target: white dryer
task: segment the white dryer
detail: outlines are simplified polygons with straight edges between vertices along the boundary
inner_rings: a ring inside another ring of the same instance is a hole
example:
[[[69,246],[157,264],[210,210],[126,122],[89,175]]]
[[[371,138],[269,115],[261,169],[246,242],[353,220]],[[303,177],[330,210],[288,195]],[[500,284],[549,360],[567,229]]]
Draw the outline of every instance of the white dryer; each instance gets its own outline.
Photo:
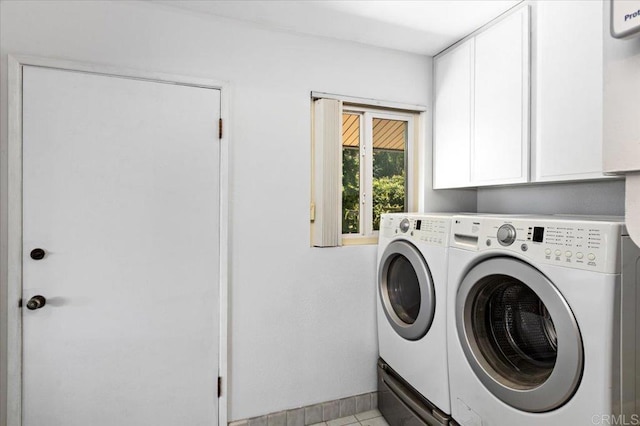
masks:
[[[537,217],[459,216],[453,219],[449,253],[448,346],[452,417],[462,425],[515,425],[640,424],[640,292],[639,285],[640,250],[630,239],[620,218]]]
[[[421,421],[430,424],[448,424],[450,411],[446,343],[446,302],[448,237],[450,233],[451,214],[414,214],[403,213],[382,215],[378,249],[377,314],[378,324],[379,352],[382,360],[381,383],[391,389],[393,396],[420,414]],[[378,402],[384,416],[386,408],[385,394],[381,390],[382,400]],[[397,423],[407,423],[404,419]]]

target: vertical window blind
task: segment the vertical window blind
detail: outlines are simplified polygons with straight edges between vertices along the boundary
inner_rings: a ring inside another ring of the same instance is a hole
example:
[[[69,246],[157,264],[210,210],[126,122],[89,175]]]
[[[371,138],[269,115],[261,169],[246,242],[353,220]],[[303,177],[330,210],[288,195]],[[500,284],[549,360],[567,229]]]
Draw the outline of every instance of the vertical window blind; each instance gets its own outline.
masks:
[[[312,224],[312,245],[318,247],[332,247],[341,245],[341,216],[342,164],[342,101],[330,99],[316,99],[313,105],[313,181],[311,214]]]

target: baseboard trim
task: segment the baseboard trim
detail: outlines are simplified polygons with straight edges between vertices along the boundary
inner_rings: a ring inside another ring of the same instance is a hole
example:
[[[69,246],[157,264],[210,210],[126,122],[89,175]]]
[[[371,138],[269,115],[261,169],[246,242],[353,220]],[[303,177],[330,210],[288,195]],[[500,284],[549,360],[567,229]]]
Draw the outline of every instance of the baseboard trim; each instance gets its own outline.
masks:
[[[256,417],[230,422],[228,426],[306,426],[329,421],[348,416],[372,410],[378,407],[378,392],[371,392],[345,398],[334,400],[324,402],[292,409],[275,412]]]

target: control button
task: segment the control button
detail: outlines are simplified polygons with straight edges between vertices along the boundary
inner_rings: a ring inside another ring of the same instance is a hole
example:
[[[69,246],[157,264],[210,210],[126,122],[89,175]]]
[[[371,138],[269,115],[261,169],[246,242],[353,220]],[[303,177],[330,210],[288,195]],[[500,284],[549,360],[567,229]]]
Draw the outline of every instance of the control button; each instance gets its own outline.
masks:
[[[562,250],[557,249],[557,251],[556,249],[554,253],[555,255],[556,256],[560,256],[562,252],[560,251]]]
[[[401,232],[405,233],[409,230],[410,224],[409,220],[406,218],[405,218],[400,222],[399,227],[401,231]]]
[[[591,253],[589,253],[588,256],[587,256],[590,261],[596,260],[594,259],[596,258],[595,254]]]
[[[578,259],[582,259],[584,257],[583,253],[579,252],[577,254],[576,252],[576,256]]]
[[[486,245],[488,246],[492,246],[490,245],[492,244],[490,239],[487,239],[486,241]]]
[[[525,252],[529,249],[528,248],[527,244],[522,244],[521,246],[521,250],[524,252]]]
[[[546,249],[545,250],[545,254],[547,255],[551,255],[552,250],[548,248]]]
[[[512,225],[508,224],[504,224],[498,229],[497,234],[497,238],[499,243],[504,246],[509,246],[515,241],[516,237],[516,230]]]
[[[572,256],[572,252],[570,251],[566,251],[565,253],[565,257],[570,258]]]

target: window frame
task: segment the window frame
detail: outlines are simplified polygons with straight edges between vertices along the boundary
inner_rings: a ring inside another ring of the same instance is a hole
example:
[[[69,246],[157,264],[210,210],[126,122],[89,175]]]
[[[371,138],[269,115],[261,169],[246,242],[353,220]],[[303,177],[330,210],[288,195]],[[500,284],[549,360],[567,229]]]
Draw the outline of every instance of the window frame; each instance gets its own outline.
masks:
[[[342,108],[342,114],[348,113],[360,115],[360,228],[360,232],[356,234],[341,234],[342,245],[354,245],[377,244],[379,231],[373,230],[373,122],[375,118],[407,122],[407,136],[405,148],[405,211],[411,211],[417,209],[417,191],[419,187],[418,177],[419,173],[419,155],[418,142],[420,138],[420,112],[371,107],[344,102]],[[342,194],[340,200],[340,220],[339,231],[342,232]],[[342,138],[340,141],[342,153]],[[342,176],[342,169],[339,174]]]
[[[360,234],[342,234],[343,162],[343,106],[352,111],[358,109],[367,110],[379,115],[388,114],[393,115],[392,119],[404,119],[410,123],[407,134],[406,161],[407,170],[406,211],[420,211],[424,209],[424,198],[428,181],[427,170],[431,170],[431,158],[427,149],[430,144],[428,107],[422,105],[410,104],[311,91],[311,180],[309,213],[310,227],[310,246],[319,248],[338,247],[345,245],[377,244],[378,238],[377,232],[372,232],[368,235]]]

